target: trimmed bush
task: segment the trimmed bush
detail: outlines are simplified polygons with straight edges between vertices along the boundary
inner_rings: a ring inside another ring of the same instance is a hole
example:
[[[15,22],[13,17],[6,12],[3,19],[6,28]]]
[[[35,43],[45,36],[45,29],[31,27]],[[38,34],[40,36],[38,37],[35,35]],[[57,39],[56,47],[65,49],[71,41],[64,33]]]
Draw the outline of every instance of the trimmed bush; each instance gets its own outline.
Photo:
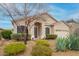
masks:
[[[47,34],[46,37],[46,39],[56,39],[57,37],[57,35],[52,34],[54,35]]]
[[[5,39],[11,39],[11,37],[12,31],[10,30],[3,30],[1,33],[2,37]]]
[[[35,56],[51,56],[52,55],[52,51],[49,47],[42,45],[37,45],[33,47],[32,51],[32,55]]]
[[[47,40],[39,39],[40,40],[36,40],[36,45],[43,45],[49,47],[50,45],[48,41]]]
[[[11,39],[13,39],[19,41],[24,40],[25,34],[23,33],[16,33],[11,35]],[[31,35],[29,35],[28,39],[31,40]]]
[[[20,40],[24,39],[24,34],[20,33],[16,33],[11,35],[11,39],[17,40],[18,41],[22,41]]]
[[[57,38],[56,41],[56,49],[59,51],[65,51],[67,48],[68,43],[68,39],[66,38]]]
[[[16,55],[21,52],[25,50],[26,46],[24,43],[20,42],[14,42],[16,43],[11,43],[7,45],[4,47],[4,51],[5,55]]]

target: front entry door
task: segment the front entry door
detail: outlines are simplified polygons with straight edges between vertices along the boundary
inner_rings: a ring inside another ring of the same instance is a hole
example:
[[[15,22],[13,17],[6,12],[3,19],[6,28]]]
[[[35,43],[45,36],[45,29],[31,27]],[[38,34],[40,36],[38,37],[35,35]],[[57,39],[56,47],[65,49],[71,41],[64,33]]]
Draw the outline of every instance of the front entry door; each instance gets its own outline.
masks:
[[[38,31],[37,27],[34,27],[34,35],[36,39],[38,36]]]
[[[41,36],[41,23],[37,22],[36,24],[35,22],[34,31],[34,37],[36,38],[40,38]]]

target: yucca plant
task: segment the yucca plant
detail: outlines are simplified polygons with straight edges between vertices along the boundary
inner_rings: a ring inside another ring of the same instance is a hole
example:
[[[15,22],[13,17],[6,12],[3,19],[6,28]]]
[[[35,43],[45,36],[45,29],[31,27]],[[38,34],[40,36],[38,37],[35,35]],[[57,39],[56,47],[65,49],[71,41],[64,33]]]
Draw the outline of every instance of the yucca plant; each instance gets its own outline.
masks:
[[[57,38],[56,43],[56,49],[62,51],[67,50],[65,49],[75,50],[79,50],[79,36],[75,35],[76,34],[72,34],[70,35],[66,38]]]
[[[56,49],[59,51],[65,51],[67,48],[67,43],[68,45],[67,40],[66,38],[57,38],[56,41]]]
[[[79,36],[72,34],[74,35],[70,35],[68,38],[69,42],[69,49],[74,50],[79,50]]]

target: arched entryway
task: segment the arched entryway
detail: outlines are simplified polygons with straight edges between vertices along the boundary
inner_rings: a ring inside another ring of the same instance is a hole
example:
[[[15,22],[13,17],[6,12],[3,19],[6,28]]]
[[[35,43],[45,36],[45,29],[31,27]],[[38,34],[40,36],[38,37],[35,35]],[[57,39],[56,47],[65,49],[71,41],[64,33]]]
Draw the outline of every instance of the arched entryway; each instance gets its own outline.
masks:
[[[41,23],[37,22],[34,24],[34,37],[36,38],[40,38],[41,37],[42,25]]]

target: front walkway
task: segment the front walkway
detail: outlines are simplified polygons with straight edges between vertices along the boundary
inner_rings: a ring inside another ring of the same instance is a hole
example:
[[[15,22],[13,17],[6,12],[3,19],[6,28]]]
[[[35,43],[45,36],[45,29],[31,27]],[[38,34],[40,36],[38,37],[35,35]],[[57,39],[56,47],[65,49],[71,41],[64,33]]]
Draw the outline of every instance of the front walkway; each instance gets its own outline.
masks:
[[[25,56],[31,56],[32,47],[35,45],[34,41],[28,41],[26,47],[27,45],[27,47],[26,51],[22,54],[20,55]]]

